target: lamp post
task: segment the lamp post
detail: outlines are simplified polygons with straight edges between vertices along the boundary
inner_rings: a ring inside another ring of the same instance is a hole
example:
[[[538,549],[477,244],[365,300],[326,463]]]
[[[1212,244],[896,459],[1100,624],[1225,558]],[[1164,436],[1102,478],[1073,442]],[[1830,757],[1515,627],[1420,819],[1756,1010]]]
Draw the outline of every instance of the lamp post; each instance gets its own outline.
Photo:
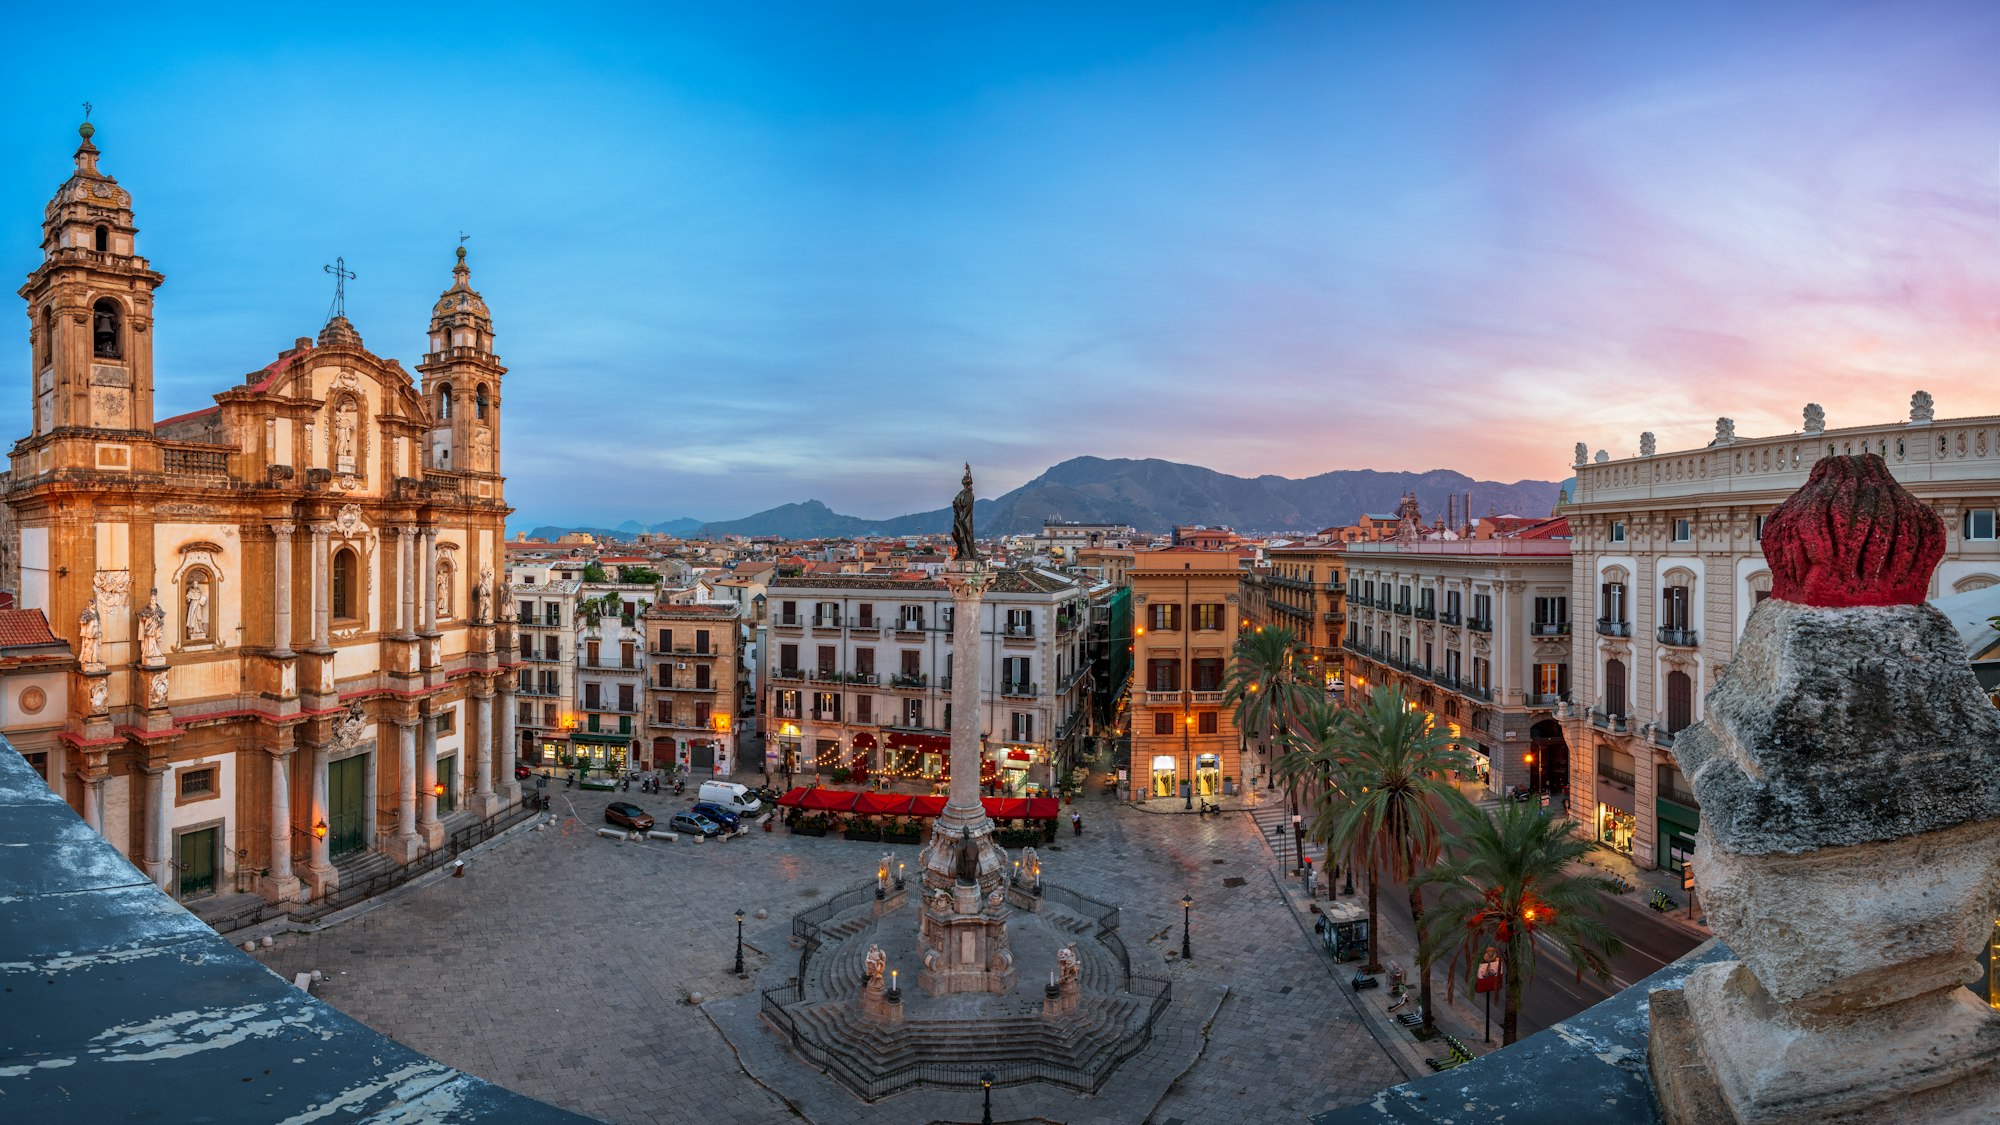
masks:
[[[988,1072],[980,1075],[983,1098],[982,1125],[993,1125],[991,1109],[991,1091],[995,1078],[992,1073]]]
[[[745,913],[740,907],[734,914],[737,926],[736,952],[733,972],[740,977],[744,974],[743,949],[743,929]]]
[[[1181,953],[1184,961],[1192,959],[1190,936],[1191,906],[1192,902],[1191,895],[1184,894],[1182,901],[1184,912],[1184,920],[1183,937]]]

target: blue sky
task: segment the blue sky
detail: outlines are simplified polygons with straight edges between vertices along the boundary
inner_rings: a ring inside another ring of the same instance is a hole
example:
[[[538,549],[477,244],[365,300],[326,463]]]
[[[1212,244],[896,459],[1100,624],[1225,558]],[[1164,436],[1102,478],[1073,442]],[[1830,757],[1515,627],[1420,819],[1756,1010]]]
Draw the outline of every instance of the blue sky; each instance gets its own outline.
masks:
[[[1943,416],[2000,413],[1994,387],[2000,153],[2000,6],[1968,4],[818,4],[693,6],[170,8],[17,9],[0,55],[0,263],[22,277],[35,265],[42,204],[67,173],[80,101],[93,101],[104,168],[134,192],[142,250],[165,275],[156,331],[160,415],[195,408],[325,320],[335,254],[356,269],[348,311],[373,351],[412,363],[462,229],[507,362],[504,455],[517,524],[730,517],[807,496],[871,517],[943,505],[968,458],[991,496],[1072,455],[1165,457],[1243,474],[1452,467],[1485,478],[1560,477],[1576,439],[1626,455],[1649,428],[1667,449],[1702,444],[1725,413],[1747,434],[1793,430],[1805,400],[1824,402],[1832,426],[1896,419],[1918,386],[1935,393]],[[0,354],[0,430],[27,430],[26,320]]]

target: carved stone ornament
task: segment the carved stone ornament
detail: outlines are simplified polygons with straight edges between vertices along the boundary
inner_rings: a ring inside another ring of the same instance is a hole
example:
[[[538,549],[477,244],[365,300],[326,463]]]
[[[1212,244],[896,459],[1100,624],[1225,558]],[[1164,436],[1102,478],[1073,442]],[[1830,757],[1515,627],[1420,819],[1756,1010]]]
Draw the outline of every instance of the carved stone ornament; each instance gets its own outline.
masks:
[[[1899,486],[1878,455],[1827,457],[1816,462],[1807,484],[1775,510],[1766,522],[1763,547],[1773,575],[1772,598],[1819,607],[1880,606],[1921,603],[1945,547],[1945,527],[1937,512]]]
[[[1588,463],[1589,457],[1588,445],[1583,442],[1577,442],[1574,448],[1574,466],[1581,467]]]
[[[1733,419],[1725,417],[1719,417],[1716,421],[1716,435],[1710,445],[1722,445],[1733,444],[1736,440],[1735,423]]]
[[[367,526],[358,505],[351,503],[340,507],[334,522],[335,529],[344,537],[353,538],[364,532]]]
[[[161,672],[148,675],[148,706],[155,709],[167,707],[169,698],[169,677],[167,673]]]
[[[98,571],[93,579],[94,600],[109,610],[126,608],[129,604],[129,596],[131,577],[129,571]]]
[[[108,682],[105,678],[99,677],[91,680],[88,690],[90,713],[94,715],[106,713],[108,702]]]
[[[1919,390],[1911,396],[1910,422],[1918,424],[1934,422],[1934,397],[1926,391]]]
[[[328,749],[338,751],[350,749],[359,743],[367,724],[365,714],[358,705],[350,708],[346,715],[333,723]]]
[[[1822,433],[1825,429],[1826,419],[1824,408],[1819,403],[1807,403],[1804,409],[1804,432],[1810,434]]]
[[[1643,457],[1650,457],[1656,455],[1657,449],[1657,440],[1654,432],[1648,431],[1641,433],[1639,447],[1639,455]]]

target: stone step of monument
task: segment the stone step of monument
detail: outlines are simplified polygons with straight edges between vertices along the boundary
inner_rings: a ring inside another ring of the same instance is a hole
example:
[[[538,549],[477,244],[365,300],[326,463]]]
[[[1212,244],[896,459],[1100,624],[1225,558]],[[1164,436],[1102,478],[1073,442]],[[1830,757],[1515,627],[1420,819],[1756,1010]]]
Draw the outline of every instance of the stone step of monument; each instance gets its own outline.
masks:
[[[1025,1005],[1022,1014],[958,1022],[909,1020],[896,1024],[882,1024],[866,1019],[852,1002],[794,1007],[793,1013],[807,1037],[839,1056],[863,1074],[885,1074],[916,1064],[968,1065],[1022,1063],[1056,1057],[1087,1070],[1114,1057],[1143,1025],[1146,1003],[1138,998],[1124,994],[1113,996],[1088,996],[1075,1012],[1056,1021],[1042,1018],[1037,1005]]]

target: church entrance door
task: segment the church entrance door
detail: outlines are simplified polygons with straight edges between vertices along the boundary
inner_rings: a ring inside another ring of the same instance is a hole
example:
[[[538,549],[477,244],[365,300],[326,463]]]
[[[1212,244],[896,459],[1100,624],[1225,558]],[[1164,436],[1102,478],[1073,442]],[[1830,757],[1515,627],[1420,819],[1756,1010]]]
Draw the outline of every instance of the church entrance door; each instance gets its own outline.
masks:
[[[364,849],[364,816],[367,755],[362,754],[331,762],[328,767],[329,821],[330,854],[335,858]]]

